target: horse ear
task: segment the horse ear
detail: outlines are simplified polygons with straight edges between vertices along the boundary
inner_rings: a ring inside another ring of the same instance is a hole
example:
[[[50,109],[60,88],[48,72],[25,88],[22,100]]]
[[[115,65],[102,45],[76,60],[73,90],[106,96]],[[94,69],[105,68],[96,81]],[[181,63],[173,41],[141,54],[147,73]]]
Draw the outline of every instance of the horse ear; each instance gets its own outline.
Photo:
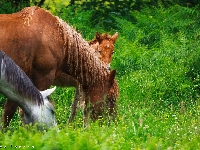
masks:
[[[114,81],[116,74],[116,69],[115,69],[113,70],[112,70],[109,76],[109,81],[111,84],[112,85]]]
[[[114,42],[114,44],[117,39],[118,37],[118,32],[116,32],[111,38]]]
[[[56,85],[54,88],[45,90],[44,91],[40,91],[41,95],[42,93],[43,98],[45,98],[50,95],[55,91],[56,87]]]
[[[95,35],[96,37],[96,39],[100,42],[101,41],[101,37],[99,33],[97,31]]]

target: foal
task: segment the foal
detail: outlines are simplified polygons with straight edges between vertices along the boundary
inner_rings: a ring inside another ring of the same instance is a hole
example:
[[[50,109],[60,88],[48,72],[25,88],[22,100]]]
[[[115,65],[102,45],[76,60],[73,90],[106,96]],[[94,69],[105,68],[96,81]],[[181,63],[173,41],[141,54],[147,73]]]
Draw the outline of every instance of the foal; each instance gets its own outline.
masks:
[[[118,32],[117,32],[113,35],[112,36],[108,34],[103,33],[103,34],[100,35],[97,31],[95,38],[93,40],[89,41],[89,45],[94,49],[95,49],[97,55],[101,55],[99,56],[102,61],[110,67],[110,64],[112,59],[112,55],[114,52],[114,45],[118,37]]]
[[[41,92],[39,92],[28,77],[15,63],[15,62],[2,51],[0,51],[0,92],[12,101],[16,103],[23,109],[24,113],[24,123],[27,124],[31,123],[33,124],[37,122],[40,125],[37,127],[41,128],[43,123],[44,124],[48,126],[48,127],[57,125],[56,124],[54,114],[54,109],[52,105],[48,100],[47,96],[49,96],[55,89],[56,88],[46,90]]]

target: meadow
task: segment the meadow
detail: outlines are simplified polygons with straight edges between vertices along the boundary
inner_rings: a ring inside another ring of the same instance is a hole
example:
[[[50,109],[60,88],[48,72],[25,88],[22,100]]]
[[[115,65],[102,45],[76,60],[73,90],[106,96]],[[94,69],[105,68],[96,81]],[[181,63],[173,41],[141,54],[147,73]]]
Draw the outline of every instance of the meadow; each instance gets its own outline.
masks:
[[[74,27],[77,31],[81,33],[85,39],[92,40],[96,31],[101,33],[106,32],[110,34],[118,32],[119,36],[115,45],[115,51],[111,65],[111,69],[117,68],[117,79],[120,91],[120,96],[117,102],[118,117],[116,123],[112,122],[109,127],[106,123],[100,127],[98,122],[91,122],[89,128],[83,128],[82,111],[78,112],[75,122],[71,124],[67,124],[71,104],[74,97],[74,88],[57,88],[56,92],[51,96],[56,105],[56,116],[59,132],[55,129],[51,129],[40,132],[34,126],[22,126],[20,115],[16,113],[7,131],[0,131],[0,147],[13,148],[28,149],[55,150],[59,149],[82,150],[92,149],[99,150],[116,150],[120,149],[124,150],[137,149],[165,149],[169,150],[180,149],[199,149],[200,145],[200,19],[199,6],[191,8],[176,5],[168,7],[145,7],[139,11],[135,10],[130,12],[127,16],[121,16],[120,13],[113,12],[95,19],[93,10],[83,11],[79,9],[72,11],[73,8],[67,7],[55,9],[49,9],[52,13],[58,16]],[[0,115],[2,115],[3,106],[5,101],[5,97],[1,96],[0,109]]]

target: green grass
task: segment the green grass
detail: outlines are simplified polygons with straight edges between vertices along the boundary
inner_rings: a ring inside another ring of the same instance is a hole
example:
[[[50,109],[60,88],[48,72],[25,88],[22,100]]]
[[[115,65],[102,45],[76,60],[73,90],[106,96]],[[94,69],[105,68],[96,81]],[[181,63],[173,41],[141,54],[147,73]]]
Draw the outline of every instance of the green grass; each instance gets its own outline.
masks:
[[[67,122],[70,111],[70,107],[74,94],[74,88],[58,88],[52,97],[56,104],[56,118],[58,123],[59,133],[55,128],[42,132],[37,131],[35,127],[23,127],[19,116],[17,113],[12,121],[8,131],[4,131],[0,132],[0,146],[22,146],[21,149],[31,149],[33,145],[35,149],[89,149],[102,150],[111,149],[115,150],[122,149],[169,149],[167,150],[176,149],[199,149],[200,145],[200,65],[200,43],[199,39],[200,31],[200,19],[197,19],[200,15],[198,6],[194,8],[181,7],[177,5],[166,8],[145,8],[140,11],[135,11],[131,12],[128,19],[124,19],[116,13],[112,13],[106,16],[108,20],[112,20],[111,25],[112,29],[109,33],[119,32],[119,37],[115,46],[115,51],[112,63],[112,68],[117,68],[117,80],[119,84],[120,92],[120,97],[117,102],[118,120],[109,126],[105,124],[100,128],[98,122],[92,123],[86,130],[82,126],[82,112],[79,111],[74,124],[68,125]],[[53,13],[61,17],[80,31],[85,39],[92,39],[95,31],[106,32],[105,28],[103,23],[93,27],[92,16],[92,11],[71,13],[70,8],[64,8],[56,13],[54,9]],[[2,99],[0,114],[2,114],[3,105],[5,98],[1,97]]]

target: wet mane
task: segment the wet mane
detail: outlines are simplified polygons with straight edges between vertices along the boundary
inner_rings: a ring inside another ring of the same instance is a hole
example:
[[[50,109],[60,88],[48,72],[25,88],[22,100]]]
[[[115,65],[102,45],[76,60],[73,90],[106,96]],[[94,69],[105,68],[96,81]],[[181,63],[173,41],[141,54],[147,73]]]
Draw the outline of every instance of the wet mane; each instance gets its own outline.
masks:
[[[17,66],[11,58],[7,56],[4,52],[0,50],[0,78],[1,80],[5,80],[7,82],[14,88],[15,92],[19,93],[23,95],[23,97],[27,97],[33,101],[37,101],[35,102],[39,105],[44,103],[43,102],[42,96],[35,86],[33,84],[26,74]]]
[[[94,86],[96,84],[100,84],[104,83],[106,79],[109,72],[111,72],[107,69],[107,65],[102,62],[99,58],[99,57],[95,55],[95,50],[90,47],[87,41],[84,40],[81,35],[70,26],[61,19],[58,18],[58,23],[63,34],[66,48],[66,59],[69,71],[67,72],[70,74],[74,74],[78,79],[80,83],[84,84],[88,87]]]

